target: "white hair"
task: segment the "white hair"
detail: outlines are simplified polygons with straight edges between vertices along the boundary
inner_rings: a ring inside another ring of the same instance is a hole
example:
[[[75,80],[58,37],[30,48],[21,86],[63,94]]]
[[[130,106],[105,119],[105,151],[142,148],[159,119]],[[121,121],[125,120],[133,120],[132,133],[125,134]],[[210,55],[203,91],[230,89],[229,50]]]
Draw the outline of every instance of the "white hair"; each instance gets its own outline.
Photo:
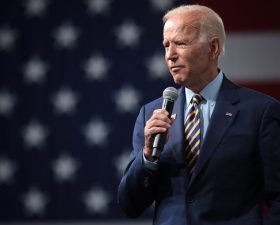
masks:
[[[177,7],[167,12],[163,17],[163,23],[164,23],[173,16],[181,14],[185,14],[189,12],[194,12],[199,13],[200,17],[199,23],[200,39],[201,41],[205,41],[210,40],[215,37],[218,37],[220,41],[221,47],[221,52],[223,56],[225,52],[225,41],[226,37],[223,22],[221,18],[216,12],[209,8],[205,6],[199,5],[183,5],[178,7]]]

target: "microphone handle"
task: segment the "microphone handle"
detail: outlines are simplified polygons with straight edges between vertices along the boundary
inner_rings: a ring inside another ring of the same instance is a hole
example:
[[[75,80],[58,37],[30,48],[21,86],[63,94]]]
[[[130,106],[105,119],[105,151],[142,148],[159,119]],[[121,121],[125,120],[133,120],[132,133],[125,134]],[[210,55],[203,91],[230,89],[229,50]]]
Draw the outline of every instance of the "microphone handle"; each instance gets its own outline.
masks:
[[[153,146],[152,156],[154,160],[158,160],[160,157],[161,151],[162,151],[166,141],[167,132],[163,133],[157,133],[154,139]],[[168,118],[169,117],[170,119],[173,109],[174,102],[169,100],[170,99],[164,99],[162,106],[162,109],[165,109],[169,114]]]

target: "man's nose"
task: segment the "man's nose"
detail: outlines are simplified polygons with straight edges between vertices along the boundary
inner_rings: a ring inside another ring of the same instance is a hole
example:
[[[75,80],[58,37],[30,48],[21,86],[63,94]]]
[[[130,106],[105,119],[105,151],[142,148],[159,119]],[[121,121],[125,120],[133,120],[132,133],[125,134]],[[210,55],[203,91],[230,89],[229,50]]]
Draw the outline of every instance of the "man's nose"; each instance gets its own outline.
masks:
[[[169,60],[175,61],[176,60],[178,56],[176,48],[176,45],[172,45],[174,44],[170,45],[166,51],[166,59]]]

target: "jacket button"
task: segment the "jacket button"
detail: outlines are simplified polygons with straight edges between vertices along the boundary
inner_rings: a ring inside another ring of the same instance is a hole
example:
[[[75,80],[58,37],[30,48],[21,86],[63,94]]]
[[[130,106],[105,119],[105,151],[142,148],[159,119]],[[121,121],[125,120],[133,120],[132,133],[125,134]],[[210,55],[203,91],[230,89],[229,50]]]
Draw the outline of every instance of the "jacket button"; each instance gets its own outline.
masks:
[[[193,203],[194,202],[194,198],[191,196],[189,196],[187,202],[189,203]]]
[[[145,177],[143,181],[143,185],[146,189],[149,185],[149,178]]]

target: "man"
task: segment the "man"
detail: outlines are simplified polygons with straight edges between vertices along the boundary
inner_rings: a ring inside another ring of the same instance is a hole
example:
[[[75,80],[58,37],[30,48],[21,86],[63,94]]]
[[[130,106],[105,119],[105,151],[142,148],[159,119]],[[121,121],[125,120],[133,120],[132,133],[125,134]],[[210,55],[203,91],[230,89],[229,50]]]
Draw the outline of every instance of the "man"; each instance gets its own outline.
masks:
[[[173,117],[169,117],[167,111],[161,109],[162,97],[142,107],[136,121],[133,137],[133,149],[130,162],[120,183],[118,194],[118,202],[125,213],[131,217],[137,217],[155,201],[155,208],[153,224],[168,225],[280,225],[280,105],[278,101],[255,91],[238,86],[229,81],[218,67],[218,60],[224,49],[225,34],[222,20],[214,11],[204,6],[196,5],[186,5],[171,10],[164,16],[163,43],[165,50],[165,60],[175,83],[183,86],[179,91],[179,96],[174,106]],[[161,154],[160,159],[155,161],[152,156],[152,147],[155,134],[168,132],[168,139]],[[264,201],[269,207],[269,212],[264,215],[262,209]]]

